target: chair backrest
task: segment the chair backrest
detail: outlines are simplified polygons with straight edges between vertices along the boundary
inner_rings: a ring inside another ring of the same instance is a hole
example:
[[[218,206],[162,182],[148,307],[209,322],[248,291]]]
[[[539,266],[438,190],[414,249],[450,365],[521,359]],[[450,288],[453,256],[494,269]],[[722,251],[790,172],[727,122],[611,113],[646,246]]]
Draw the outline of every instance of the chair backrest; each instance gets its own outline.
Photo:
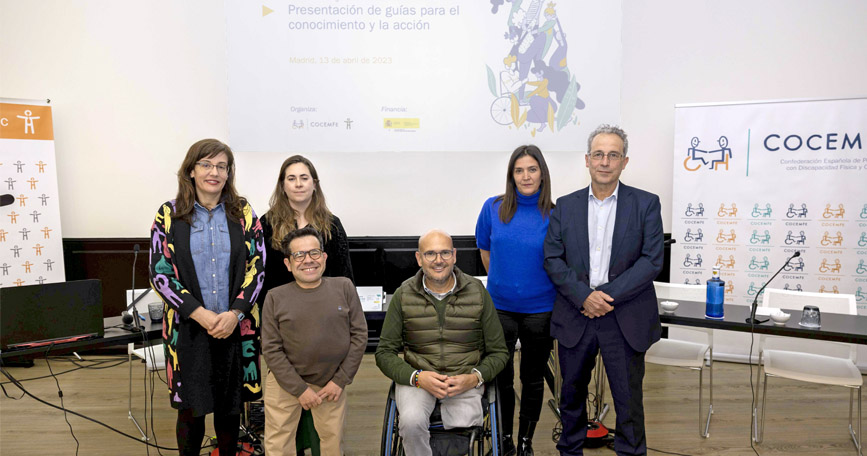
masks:
[[[706,286],[702,285],[673,284],[653,281],[655,291],[658,299],[664,300],[681,301],[689,301],[706,302]],[[674,339],[707,344],[713,347],[713,330],[707,328],[689,327],[674,325],[667,325],[670,327],[669,338]]]
[[[766,288],[763,295],[762,306],[767,307],[792,310],[801,310],[806,305],[812,305],[817,306],[822,314],[830,314],[857,315],[857,306],[855,296],[850,294],[841,294],[806,292]],[[850,344],[773,336],[763,336],[761,343],[762,348],[810,353],[851,359],[854,363],[856,354],[856,345]]]

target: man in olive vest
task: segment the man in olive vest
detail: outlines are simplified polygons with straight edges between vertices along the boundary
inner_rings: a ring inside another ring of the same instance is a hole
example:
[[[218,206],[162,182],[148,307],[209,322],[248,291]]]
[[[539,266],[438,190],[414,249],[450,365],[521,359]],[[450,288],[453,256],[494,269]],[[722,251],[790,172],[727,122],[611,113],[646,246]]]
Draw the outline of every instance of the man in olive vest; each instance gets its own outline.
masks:
[[[429,418],[438,399],[440,403],[444,428],[479,426],[483,418],[481,400],[483,384],[493,379],[504,367],[508,357],[503,331],[490,296],[481,282],[455,268],[456,254],[450,235],[442,231],[433,230],[420,237],[416,258],[421,270],[397,289],[390,301],[384,322],[376,355],[376,362],[381,371],[395,382],[400,431],[406,455],[431,455]],[[402,360],[397,354],[402,351],[405,355]]]

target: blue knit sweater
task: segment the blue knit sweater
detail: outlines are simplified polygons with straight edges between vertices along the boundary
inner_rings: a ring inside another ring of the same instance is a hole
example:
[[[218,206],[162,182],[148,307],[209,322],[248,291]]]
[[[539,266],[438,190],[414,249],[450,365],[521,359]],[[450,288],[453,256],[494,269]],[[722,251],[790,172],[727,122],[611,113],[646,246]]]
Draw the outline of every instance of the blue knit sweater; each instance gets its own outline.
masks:
[[[543,266],[544,257],[543,246],[549,222],[549,217],[543,217],[538,208],[539,192],[530,196],[518,195],[517,208],[513,218],[505,225],[499,218],[500,201],[495,202],[496,197],[489,198],[484,204],[477,222],[475,235],[478,249],[490,251],[490,262],[488,274],[487,288],[497,309],[520,313],[538,313],[551,311],[557,293]]]

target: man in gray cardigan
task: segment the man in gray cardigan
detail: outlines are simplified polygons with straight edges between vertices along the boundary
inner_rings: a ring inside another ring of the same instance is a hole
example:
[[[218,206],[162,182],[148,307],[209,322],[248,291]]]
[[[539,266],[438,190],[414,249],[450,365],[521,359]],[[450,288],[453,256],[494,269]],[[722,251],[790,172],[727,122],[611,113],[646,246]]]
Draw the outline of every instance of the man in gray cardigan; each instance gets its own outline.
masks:
[[[344,454],[341,446],[346,410],[346,395],[342,393],[358,371],[367,342],[367,326],[355,287],[349,279],[342,277],[323,277],[327,255],[322,250],[322,238],[316,230],[309,226],[290,233],[282,244],[286,264],[296,281],[272,289],[265,299],[262,318],[262,351],[270,371],[266,378],[264,399],[265,411],[265,450],[268,455],[296,455],[295,436],[302,409],[311,410],[315,427],[320,437],[322,454],[338,456]]]

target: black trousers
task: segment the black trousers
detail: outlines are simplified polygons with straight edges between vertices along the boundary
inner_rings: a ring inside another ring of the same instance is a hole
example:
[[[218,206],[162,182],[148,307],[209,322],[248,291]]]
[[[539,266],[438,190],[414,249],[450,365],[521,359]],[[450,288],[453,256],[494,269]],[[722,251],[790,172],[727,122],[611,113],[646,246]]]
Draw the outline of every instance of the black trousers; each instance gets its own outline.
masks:
[[[539,421],[544,391],[544,374],[549,356],[553,346],[550,330],[551,312],[527,314],[497,310],[498,316],[504,331],[505,340],[509,351],[509,359],[505,367],[497,377],[497,384],[500,392],[501,414],[504,435],[512,435],[515,408],[514,371],[514,356],[517,339],[521,340],[521,349],[520,378],[522,386],[519,418],[523,421]]]
[[[601,353],[616,412],[616,423],[614,448],[617,455],[647,455],[645,433],[642,383],[645,371],[645,353],[633,350],[623,336],[614,314],[610,312],[604,316],[589,320],[578,343],[573,347],[558,346],[559,362],[563,379],[560,403],[561,420],[563,429],[557,448],[562,456],[572,456],[583,455],[583,446],[587,431],[587,406],[588,386],[598,353]]]
[[[180,456],[200,456],[202,443],[205,432],[205,415],[194,417],[192,409],[178,410],[178,417],[176,430],[179,452]],[[215,413],[213,421],[219,449],[219,455],[226,455],[235,456],[237,449],[237,445],[240,426],[240,416],[236,414],[230,415],[222,415]]]

